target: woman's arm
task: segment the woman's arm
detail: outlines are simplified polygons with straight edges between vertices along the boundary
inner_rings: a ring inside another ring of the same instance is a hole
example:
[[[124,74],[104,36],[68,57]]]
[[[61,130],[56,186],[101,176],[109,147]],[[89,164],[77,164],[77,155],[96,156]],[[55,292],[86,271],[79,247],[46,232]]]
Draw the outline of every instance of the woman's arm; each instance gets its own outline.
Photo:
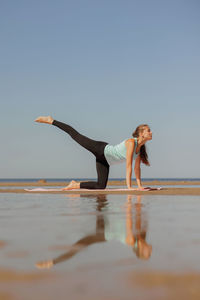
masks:
[[[134,170],[137,184],[139,189],[143,188],[142,187],[141,178],[141,167],[140,169],[141,160],[140,155],[138,155],[135,161],[135,165]]]
[[[126,147],[127,151],[126,156],[126,182],[128,189],[131,189],[131,182],[132,170],[132,166],[133,156],[135,145],[135,141],[132,139],[130,139],[126,141]]]

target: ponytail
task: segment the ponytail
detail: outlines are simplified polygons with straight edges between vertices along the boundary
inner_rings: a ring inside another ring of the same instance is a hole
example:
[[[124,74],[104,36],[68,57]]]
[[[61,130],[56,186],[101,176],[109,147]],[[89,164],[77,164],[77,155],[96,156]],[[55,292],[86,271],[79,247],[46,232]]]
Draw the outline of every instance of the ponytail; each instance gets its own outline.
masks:
[[[150,166],[150,164],[148,160],[148,155],[146,150],[146,146],[145,144],[141,146],[140,151],[140,157],[142,162],[146,165]],[[139,125],[133,133],[132,136],[138,138],[140,133],[145,129],[143,128],[149,126],[146,124],[141,124],[143,125]]]

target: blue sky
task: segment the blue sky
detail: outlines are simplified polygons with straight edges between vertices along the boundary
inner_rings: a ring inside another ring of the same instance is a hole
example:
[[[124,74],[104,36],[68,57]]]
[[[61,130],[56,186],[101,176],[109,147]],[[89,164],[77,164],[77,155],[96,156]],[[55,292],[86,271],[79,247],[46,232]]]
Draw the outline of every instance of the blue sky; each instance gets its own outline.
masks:
[[[77,145],[66,135],[54,127],[33,122],[38,115],[52,115],[55,119],[69,123],[82,133],[92,138],[115,144],[129,137],[139,123],[148,123],[153,130],[153,140],[147,144],[151,167],[142,167],[142,177],[199,177],[200,162],[199,157],[200,141],[199,137],[200,83],[200,2],[196,0],[176,0],[170,1],[154,0],[128,1],[124,0],[90,1],[86,0],[68,1],[35,0],[17,1],[0,1],[0,82],[1,116],[0,120],[1,132],[0,178],[10,178],[39,177],[43,178],[96,177],[94,157]],[[110,177],[125,177],[125,164],[111,168]]]

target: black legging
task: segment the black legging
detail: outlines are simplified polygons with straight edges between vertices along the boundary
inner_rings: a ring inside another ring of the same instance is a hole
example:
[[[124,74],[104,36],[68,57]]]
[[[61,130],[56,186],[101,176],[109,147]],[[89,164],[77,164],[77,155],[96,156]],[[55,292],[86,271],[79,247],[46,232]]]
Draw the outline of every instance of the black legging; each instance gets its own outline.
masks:
[[[95,155],[96,159],[96,163],[97,175],[98,177],[97,182],[91,181],[85,182],[81,182],[80,184],[80,188],[91,189],[103,189],[106,187],[108,179],[109,171],[109,165],[104,155],[104,149],[107,144],[107,143],[90,139],[87,137],[82,135],[73,128],[70,126],[64,123],[54,120],[52,124],[53,125],[68,133],[73,139],[83,147]]]

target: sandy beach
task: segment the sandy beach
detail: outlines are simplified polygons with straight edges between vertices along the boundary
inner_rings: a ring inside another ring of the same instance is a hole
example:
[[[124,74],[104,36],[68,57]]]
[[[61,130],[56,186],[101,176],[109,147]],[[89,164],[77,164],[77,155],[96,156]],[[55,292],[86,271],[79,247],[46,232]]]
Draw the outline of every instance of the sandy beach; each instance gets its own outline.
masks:
[[[157,197],[153,192],[140,195],[118,193],[114,195],[112,193],[84,194],[68,192],[62,193],[27,194],[21,191],[5,193],[0,193],[0,300],[54,300],[59,295],[60,300],[68,299],[73,300],[122,300],[134,300],[138,299],[147,300],[174,300],[178,298],[185,300],[199,300],[200,296],[199,282],[200,278],[200,268],[198,262],[200,241],[199,236],[199,215],[200,203],[198,195],[187,194],[186,189],[193,190],[183,186],[180,190],[185,194],[157,194],[168,190],[156,191]],[[139,244],[137,250],[134,240]],[[175,193],[176,188],[172,189]]]
[[[102,194],[122,194],[145,195],[149,194],[152,195],[200,195],[200,181],[155,181],[157,180],[150,181],[146,181],[142,184],[145,186],[159,186],[163,188],[161,190],[144,192],[140,191],[132,191],[128,190],[120,191],[112,190],[112,186],[118,187],[125,186],[125,181],[114,181],[109,181],[108,183],[109,191],[108,189],[95,192],[95,190],[81,190],[59,191],[47,191],[42,193],[74,194],[97,194],[95,193]],[[59,182],[41,182],[43,181],[35,182],[0,182],[0,193],[30,193],[19,187],[29,187],[27,186],[36,187],[44,187],[46,188],[54,186],[55,187],[63,187],[67,185],[67,181]],[[136,182],[133,180],[133,186],[136,186]],[[178,185],[182,187],[174,187]],[[171,185],[173,187],[167,187]],[[36,193],[41,193],[39,192],[33,192]]]
[[[35,300],[55,300],[59,292],[59,299],[62,300],[68,299],[73,300],[91,300],[95,299],[100,300],[119,300],[123,299],[128,300],[134,300],[138,299],[149,300],[161,299],[166,300],[176,300],[180,298],[183,300],[199,300],[200,296],[200,288],[199,286],[200,274],[194,272],[178,273],[176,274],[168,272],[158,272],[150,271],[146,273],[133,271],[120,274],[120,276],[115,276],[115,280],[117,279],[119,285],[120,281],[121,292],[118,287],[114,287],[117,292],[113,293],[101,289],[105,287],[105,281],[102,285],[102,278],[100,282],[100,278],[103,274],[103,267],[100,267],[100,271],[96,271],[96,280],[94,280],[94,273],[91,269],[85,270],[81,270],[74,272],[66,272],[63,274],[56,274],[56,272],[45,272],[41,273],[35,272],[30,273],[24,272],[18,272],[11,270],[0,270],[0,277],[1,281],[0,286],[1,291],[0,296],[0,300]]]
[[[86,194],[84,195],[93,194],[119,194],[124,195],[122,194],[141,195],[200,195],[200,188],[165,188],[161,190],[151,191],[131,191],[129,190],[121,191],[104,190],[98,191],[98,192],[94,190],[79,190],[59,191],[39,191],[29,192],[23,189],[0,189],[0,193],[13,193],[20,194],[24,193],[28,194],[32,193],[37,194],[35,193],[41,194],[39,193],[50,194]]]

